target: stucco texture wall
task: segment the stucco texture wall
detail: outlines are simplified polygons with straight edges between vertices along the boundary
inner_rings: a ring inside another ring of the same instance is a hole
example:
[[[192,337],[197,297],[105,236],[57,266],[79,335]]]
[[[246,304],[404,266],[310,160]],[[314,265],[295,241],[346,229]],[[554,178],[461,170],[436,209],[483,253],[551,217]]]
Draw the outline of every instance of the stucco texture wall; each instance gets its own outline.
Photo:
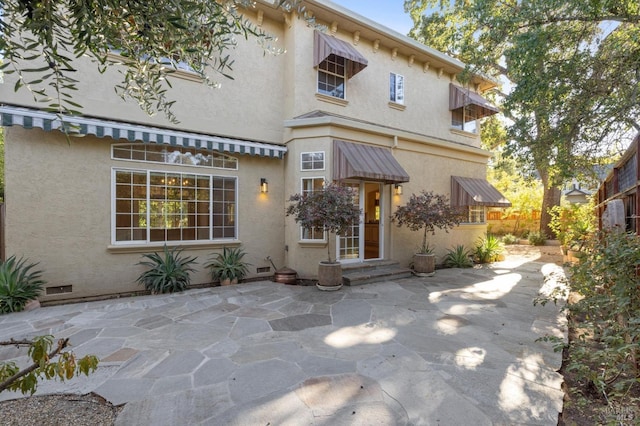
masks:
[[[32,262],[39,262],[38,268],[43,270],[47,286],[72,286],[73,293],[41,297],[43,301],[131,292],[143,289],[134,281],[144,268],[136,264],[144,253],[162,250],[162,243],[149,247],[124,248],[111,245],[111,179],[112,167],[136,168],[140,163],[110,160],[110,146],[113,140],[90,137],[66,139],[61,133],[10,127],[6,130],[6,255],[26,256]],[[246,260],[251,264],[249,277],[257,277],[256,268],[270,265],[266,258],[269,254],[276,264],[283,262],[284,233],[282,160],[239,156],[239,171],[224,171],[168,165],[143,165],[152,169],[219,175],[238,176],[238,241],[225,243],[230,245],[241,244],[247,253]],[[212,280],[203,265],[213,252],[219,252],[224,243],[194,247],[188,245],[183,254],[198,256],[197,273],[192,276],[192,284],[208,283]],[[260,194],[259,185],[261,176],[269,180],[269,194]]]

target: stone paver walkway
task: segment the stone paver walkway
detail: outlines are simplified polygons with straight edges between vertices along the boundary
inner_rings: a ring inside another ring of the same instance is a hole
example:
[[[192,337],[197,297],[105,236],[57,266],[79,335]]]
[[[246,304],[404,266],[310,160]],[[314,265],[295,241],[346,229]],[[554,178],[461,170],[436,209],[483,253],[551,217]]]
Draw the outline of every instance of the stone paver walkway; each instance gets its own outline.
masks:
[[[314,287],[290,286],[264,281],[233,286],[193,290],[181,294],[138,297],[47,307],[32,311],[0,316],[0,340],[52,333],[56,338],[69,337],[76,355],[95,354],[102,360],[97,371],[88,378],[84,376],[63,384],[56,382],[43,382],[37,394],[58,392],[97,393],[115,404],[127,403],[118,418],[119,425],[422,425],[556,425],[562,402],[561,355],[553,352],[550,344],[535,340],[546,333],[566,338],[565,321],[556,305],[533,306],[532,301],[542,291],[549,291],[563,271],[553,264],[502,262],[487,268],[438,270],[435,276],[344,288],[337,292],[320,292]],[[20,356],[16,348],[0,348],[0,361]],[[2,392],[0,401],[21,395]]]

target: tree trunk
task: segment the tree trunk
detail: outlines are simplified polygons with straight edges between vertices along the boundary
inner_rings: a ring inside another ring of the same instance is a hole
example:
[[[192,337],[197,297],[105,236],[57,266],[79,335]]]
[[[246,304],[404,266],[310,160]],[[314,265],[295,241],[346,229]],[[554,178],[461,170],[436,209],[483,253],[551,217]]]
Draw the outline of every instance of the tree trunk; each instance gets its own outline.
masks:
[[[555,238],[555,235],[549,226],[551,219],[549,211],[551,207],[560,205],[561,197],[562,194],[560,189],[550,184],[548,174],[544,170],[539,170],[544,187],[543,194],[543,200],[540,221],[540,232],[544,234],[549,238]]]

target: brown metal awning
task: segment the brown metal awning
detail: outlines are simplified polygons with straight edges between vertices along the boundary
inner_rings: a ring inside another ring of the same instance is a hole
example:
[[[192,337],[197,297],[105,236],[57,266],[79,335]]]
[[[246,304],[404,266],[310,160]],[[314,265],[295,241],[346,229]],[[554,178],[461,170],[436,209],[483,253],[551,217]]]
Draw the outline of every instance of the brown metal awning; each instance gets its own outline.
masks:
[[[376,147],[337,140],[334,140],[333,147],[333,179],[339,181],[346,179],[363,179],[373,181],[383,182],[389,184],[407,182],[409,181],[409,176],[389,150],[380,147]]]
[[[316,67],[332,54],[347,60],[346,75],[348,79],[364,69],[368,64],[368,60],[364,57],[354,48],[349,44],[332,36],[324,34],[316,30],[314,33],[314,67]]]
[[[451,176],[451,203],[455,206],[481,206],[504,207],[510,207],[511,203],[494,187],[484,179],[470,178]]]
[[[476,107],[477,115],[478,119],[499,113],[500,111],[496,106],[491,105],[488,101],[478,94],[468,89],[465,89],[450,83],[450,110],[455,110],[467,106],[472,105]]]

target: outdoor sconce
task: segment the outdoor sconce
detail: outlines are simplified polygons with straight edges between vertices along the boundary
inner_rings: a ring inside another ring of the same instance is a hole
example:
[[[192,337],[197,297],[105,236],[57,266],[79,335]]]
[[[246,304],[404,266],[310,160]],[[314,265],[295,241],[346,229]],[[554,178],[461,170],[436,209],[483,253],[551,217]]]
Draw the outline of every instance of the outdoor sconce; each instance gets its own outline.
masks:
[[[268,182],[266,178],[261,178],[260,181],[260,192],[263,193],[267,193],[268,191]]]
[[[395,187],[395,195],[402,195],[403,191],[402,185],[398,184],[396,184]]]

